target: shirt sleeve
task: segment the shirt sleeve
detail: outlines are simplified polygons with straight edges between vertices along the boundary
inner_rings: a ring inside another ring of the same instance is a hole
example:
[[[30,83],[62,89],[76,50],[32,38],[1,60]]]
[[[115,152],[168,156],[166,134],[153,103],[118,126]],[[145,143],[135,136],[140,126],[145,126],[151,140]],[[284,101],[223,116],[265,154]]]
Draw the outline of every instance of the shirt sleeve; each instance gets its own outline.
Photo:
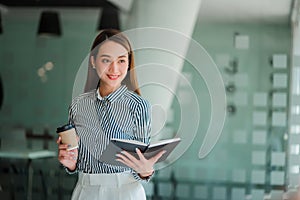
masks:
[[[74,171],[69,170],[67,167],[63,166],[64,167],[66,172],[71,175],[74,174],[76,174],[78,172],[76,168]]]
[[[155,173],[155,170],[153,174],[144,179],[141,178],[137,172],[133,171],[130,173],[132,173],[134,178],[139,181],[149,182],[151,180]]]
[[[144,100],[140,103],[139,103],[136,109],[135,114],[135,122],[134,139],[148,144],[150,143],[151,125],[151,106],[149,102],[145,100]]]
[[[74,98],[69,106],[68,115],[68,119],[69,123],[75,124],[74,123],[76,115],[78,101],[76,97],[75,100]]]
[[[69,123],[70,123],[74,124],[76,113],[77,99],[73,99],[72,102],[69,107],[68,114],[68,119]],[[77,165],[75,169],[75,170],[72,171],[67,168],[68,167],[63,166],[65,170],[68,174],[74,174],[78,172],[77,169]]]
[[[137,107],[135,114],[135,117],[136,129],[134,130],[134,134],[135,138],[134,139],[148,144],[150,143],[151,127],[151,121],[152,123],[151,116],[151,106],[149,102],[145,100],[143,100]],[[152,178],[154,173],[150,176],[145,179],[142,179],[139,175],[138,173],[133,170],[131,172],[136,180],[141,181],[149,182],[151,178]]]

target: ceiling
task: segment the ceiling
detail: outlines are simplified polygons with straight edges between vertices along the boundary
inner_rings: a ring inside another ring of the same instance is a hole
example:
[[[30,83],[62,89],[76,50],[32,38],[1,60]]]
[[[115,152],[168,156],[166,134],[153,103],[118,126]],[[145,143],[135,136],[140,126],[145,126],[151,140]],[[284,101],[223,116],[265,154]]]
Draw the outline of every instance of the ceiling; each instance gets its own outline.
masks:
[[[1,0],[0,3],[1,4],[10,7],[10,6],[19,7],[53,7],[51,6],[58,7],[86,7],[103,6],[103,4],[107,1],[105,0],[72,0],[74,1],[66,0]]]
[[[199,20],[209,21],[230,22],[252,22],[275,23],[289,23],[291,8],[294,0],[202,0],[201,6],[199,14]],[[131,6],[134,0],[71,0],[73,1],[67,0],[1,0],[0,4],[9,7],[103,7],[109,2],[126,11],[130,11]]]
[[[288,23],[290,20],[290,16],[292,5],[294,0],[202,0],[201,6],[199,14],[199,20],[210,21],[217,21],[224,22],[222,21],[233,22],[252,22],[275,23]]]

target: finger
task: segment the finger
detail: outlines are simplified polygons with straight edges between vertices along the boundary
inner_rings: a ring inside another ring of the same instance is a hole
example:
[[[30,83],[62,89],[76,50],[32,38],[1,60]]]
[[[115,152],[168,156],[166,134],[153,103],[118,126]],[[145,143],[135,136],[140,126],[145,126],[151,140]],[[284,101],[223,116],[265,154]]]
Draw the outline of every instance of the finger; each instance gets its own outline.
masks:
[[[139,162],[138,161],[135,157],[126,151],[121,151],[122,154],[126,156],[129,160],[135,163]]]
[[[77,160],[77,156],[73,155],[64,155],[66,156],[61,156],[60,155],[59,160],[67,160],[72,162],[73,164],[75,162],[76,164]]]
[[[121,154],[116,154],[117,159],[121,159],[123,161],[127,163],[128,163],[132,162],[125,156]]]
[[[115,159],[115,160],[124,164],[127,165],[122,159],[117,159],[119,158]]]
[[[129,167],[134,169],[136,168],[136,164],[131,161],[125,156],[121,154],[116,154],[117,158],[116,161],[118,161],[124,164]]]
[[[70,154],[74,160],[75,157],[77,160],[78,154],[77,152],[70,152],[72,154]]]
[[[58,144],[62,143],[61,142],[61,137],[59,136],[56,142]]]
[[[76,148],[77,149],[73,149],[69,150],[67,149],[68,152],[78,153],[78,149]]]
[[[77,156],[74,152],[70,152],[65,150],[60,150],[58,154],[59,157],[72,157]]]
[[[78,154],[74,153],[76,152],[72,152],[65,150],[60,150],[58,153],[58,158],[60,161],[63,160],[71,160],[71,161],[75,160],[77,161]]]
[[[67,150],[67,151],[71,153],[72,152],[74,154],[78,154],[78,149],[76,148],[77,149]]]
[[[165,152],[166,154],[166,151],[164,150],[162,151],[161,151],[157,154],[151,158],[149,159],[154,163],[156,163],[161,157]]]
[[[77,158],[79,157],[76,156],[71,157],[72,160],[76,162],[77,162]]]
[[[136,152],[140,160],[146,160],[146,159],[142,153],[138,148],[136,148]]]
[[[59,144],[58,149],[61,150],[66,150],[68,147],[68,145],[66,144]]]
[[[61,163],[65,166],[68,166],[70,163],[75,164],[77,163],[77,158],[75,157],[59,157],[58,159],[60,162]]]
[[[61,162],[65,162],[70,160],[70,157],[69,156],[61,155],[58,157],[58,160]]]
[[[58,153],[59,158],[60,156],[64,156],[67,155],[66,151],[64,150],[60,150]]]

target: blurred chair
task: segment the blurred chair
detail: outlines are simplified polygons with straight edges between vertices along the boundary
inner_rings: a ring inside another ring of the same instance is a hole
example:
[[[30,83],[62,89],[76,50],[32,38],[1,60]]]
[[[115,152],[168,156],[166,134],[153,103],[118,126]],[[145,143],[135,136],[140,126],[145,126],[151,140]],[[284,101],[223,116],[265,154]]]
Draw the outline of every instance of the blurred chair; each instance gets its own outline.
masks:
[[[26,183],[26,161],[17,159],[10,159],[8,163],[6,159],[1,159],[0,165],[0,169],[1,179],[0,186],[2,189],[2,193],[8,197],[6,198],[15,199],[23,199],[27,197],[25,197]],[[21,151],[27,149],[27,142],[26,138],[25,129],[23,128],[1,127],[0,130],[0,151],[8,151],[17,150]]]
[[[48,194],[45,179],[44,171],[46,160],[44,159],[48,159],[55,160],[53,159],[58,154],[54,151],[47,151],[41,146],[37,148],[32,148],[32,146],[29,147],[27,138],[28,134],[28,130],[25,130],[25,128],[8,128],[1,127],[0,130],[1,145],[0,148],[1,159],[6,160],[0,163],[9,163],[8,171],[11,176],[11,184],[10,188],[14,191],[13,194],[12,199],[33,199],[46,199]],[[36,140],[37,139],[46,140],[43,135],[41,136],[36,136]],[[39,191],[38,193],[34,193],[33,190],[34,185],[36,187],[34,191]],[[33,165],[40,161],[40,165]],[[31,137],[35,136],[32,133]],[[21,190],[20,194],[17,193]]]

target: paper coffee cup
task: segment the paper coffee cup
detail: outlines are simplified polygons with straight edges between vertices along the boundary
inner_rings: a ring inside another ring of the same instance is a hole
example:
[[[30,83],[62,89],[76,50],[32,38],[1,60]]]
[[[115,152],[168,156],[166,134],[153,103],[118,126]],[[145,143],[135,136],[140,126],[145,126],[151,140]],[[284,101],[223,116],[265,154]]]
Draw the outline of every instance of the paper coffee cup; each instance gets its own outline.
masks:
[[[78,143],[76,135],[75,126],[72,124],[67,124],[60,127],[58,127],[56,132],[58,133],[62,140],[63,145],[64,144],[68,144],[68,146],[67,150],[71,150],[77,148],[78,148]]]

